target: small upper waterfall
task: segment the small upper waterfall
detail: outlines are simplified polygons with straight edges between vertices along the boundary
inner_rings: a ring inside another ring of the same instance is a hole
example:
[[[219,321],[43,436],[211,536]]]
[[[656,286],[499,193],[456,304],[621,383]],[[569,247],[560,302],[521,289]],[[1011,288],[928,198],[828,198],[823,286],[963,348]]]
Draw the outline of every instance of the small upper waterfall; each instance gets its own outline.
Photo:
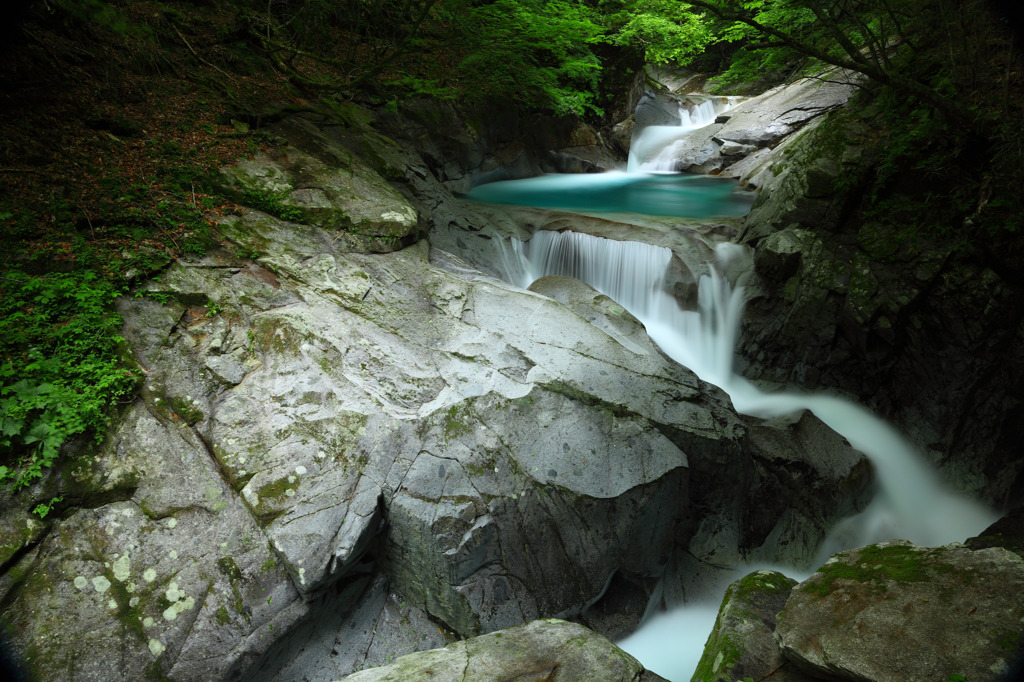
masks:
[[[714,122],[718,116],[736,105],[739,99],[734,97],[710,97],[698,99],[691,95],[680,107],[680,122],[678,126],[663,126],[657,125],[647,126],[635,132],[631,141],[627,167],[627,172],[672,172],[677,170],[676,166],[678,154],[687,137],[691,132]]]

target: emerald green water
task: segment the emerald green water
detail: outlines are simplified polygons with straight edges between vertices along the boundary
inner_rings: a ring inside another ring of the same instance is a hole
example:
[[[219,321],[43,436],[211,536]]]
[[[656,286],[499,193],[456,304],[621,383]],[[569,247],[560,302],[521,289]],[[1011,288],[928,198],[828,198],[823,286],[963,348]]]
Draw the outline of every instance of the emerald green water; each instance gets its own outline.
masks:
[[[742,216],[749,212],[755,194],[738,190],[736,181],[711,176],[669,173],[639,173],[613,171],[599,174],[552,174],[526,179],[496,182],[476,187],[464,196],[471,200],[486,203],[522,205],[582,212],[629,212],[653,215],[700,219],[721,216]]]

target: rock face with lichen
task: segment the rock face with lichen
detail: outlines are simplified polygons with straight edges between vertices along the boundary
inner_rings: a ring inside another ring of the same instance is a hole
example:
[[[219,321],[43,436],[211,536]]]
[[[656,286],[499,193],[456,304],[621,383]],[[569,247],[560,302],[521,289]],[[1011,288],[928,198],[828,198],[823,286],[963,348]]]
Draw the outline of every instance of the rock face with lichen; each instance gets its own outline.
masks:
[[[776,682],[805,682],[808,678],[783,657],[774,638],[777,614],[784,606],[797,582],[776,571],[758,570],[733,583],[727,588],[715,623],[693,677],[694,682],[731,682],[744,679],[769,680]]]
[[[278,124],[277,131],[289,141],[271,155],[260,153],[222,170],[222,179],[227,189],[237,193],[241,202],[294,221],[335,231],[348,249],[372,252],[389,252],[408,245],[419,236],[418,212],[370,166],[350,150],[330,140],[310,120],[295,117]]]
[[[1024,311],[1012,267],[1000,265],[997,258],[964,257],[951,240],[934,238],[922,227],[886,225],[881,209],[864,199],[864,187],[886,150],[878,149],[876,112],[845,109],[827,113],[777,149],[755,170],[761,190],[738,241],[754,248],[758,286],[751,286],[737,364],[745,377],[813,389],[825,386],[855,395],[921,445],[950,481],[997,506],[1013,506],[1024,491],[1024,460],[1020,456],[1020,413],[1024,400]]]

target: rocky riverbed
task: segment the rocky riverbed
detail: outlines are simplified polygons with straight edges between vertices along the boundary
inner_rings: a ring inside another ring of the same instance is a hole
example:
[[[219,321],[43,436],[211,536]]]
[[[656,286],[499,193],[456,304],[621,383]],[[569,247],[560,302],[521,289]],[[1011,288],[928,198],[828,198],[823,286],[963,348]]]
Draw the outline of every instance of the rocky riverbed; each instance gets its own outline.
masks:
[[[567,227],[608,238],[639,238],[673,250],[671,292],[685,304],[714,243],[757,228],[731,220],[702,222],[579,216],[473,206],[451,193],[491,174],[564,168],[570,158],[609,159],[597,130],[573,129],[556,155],[540,158],[515,140],[470,129],[445,105],[425,106],[404,119],[352,125],[317,114],[287,118],[271,127],[278,149],[223,169],[225,191],[274,199],[222,219],[223,249],[172,264],[120,302],[128,348],[148,378],[100,446],[84,446],[27,494],[36,499],[63,496],[70,506],[59,518],[38,519],[9,498],[3,502],[0,595],[11,641],[37,679],[330,680],[462,638],[446,652],[400,664],[455,669],[452,679],[508,679],[475,672],[498,658],[510,670],[605,670],[605,679],[658,679],[581,625],[527,622],[540,618],[572,619],[611,639],[630,633],[650,609],[694,596],[712,573],[754,554],[766,560],[807,561],[830,526],[869,500],[872,476],[865,458],[813,416],[767,422],[738,415],[724,394],[661,354],[635,319],[607,297],[574,280],[551,277],[527,292],[495,277],[496,239]],[[757,120],[776,137],[743,136],[754,156],[781,144],[798,124],[757,110]],[[780,634],[786,659],[812,665],[791,636]],[[976,556],[1016,569],[1019,561],[1000,549]],[[758,260],[758,273],[770,273],[771,253],[790,253],[780,246]],[[408,679],[400,666],[371,679]],[[574,663],[577,645],[599,658]],[[717,132],[742,129],[739,113]],[[531,648],[530,665],[511,655]]]

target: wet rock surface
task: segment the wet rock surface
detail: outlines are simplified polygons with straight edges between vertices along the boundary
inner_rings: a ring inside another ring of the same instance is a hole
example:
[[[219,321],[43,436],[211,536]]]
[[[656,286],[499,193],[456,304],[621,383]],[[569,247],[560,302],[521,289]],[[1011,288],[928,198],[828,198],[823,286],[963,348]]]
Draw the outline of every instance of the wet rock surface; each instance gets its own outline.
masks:
[[[1022,557],[1001,547],[973,548],[958,544],[929,548],[898,540],[840,552],[799,585],[778,572],[757,571],[729,586],[694,680],[733,680],[745,677],[770,680],[949,680],[1016,680],[1024,660],[1023,603],[1017,598],[1024,575]]]
[[[777,615],[782,609],[797,582],[776,571],[758,570],[733,583],[727,588],[713,629],[693,677],[696,682],[730,682],[747,678],[780,682],[806,682],[813,679],[805,675],[783,656],[774,637]]]

